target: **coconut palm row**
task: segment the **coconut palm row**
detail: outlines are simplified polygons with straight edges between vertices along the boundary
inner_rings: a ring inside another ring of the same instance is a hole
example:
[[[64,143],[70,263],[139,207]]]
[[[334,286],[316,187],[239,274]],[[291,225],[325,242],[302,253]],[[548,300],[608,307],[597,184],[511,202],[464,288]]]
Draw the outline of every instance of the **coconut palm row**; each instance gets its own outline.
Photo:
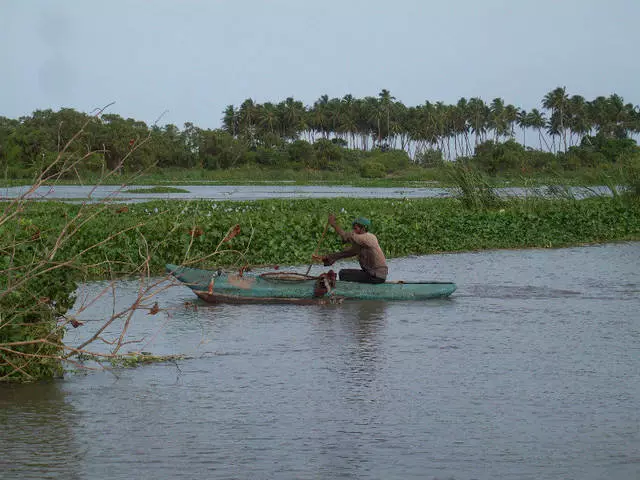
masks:
[[[565,149],[580,142],[585,135],[601,134],[610,137],[624,138],[640,133],[640,109],[616,94],[606,97],[600,96],[590,101],[579,95],[568,95],[565,87],[558,87],[544,96],[540,109],[534,108],[529,111],[504,102],[502,98],[495,98],[489,104],[480,98],[462,98],[454,105],[427,101],[421,105],[407,107],[384,88],[376,97],[355,98],[351,95],[333,99],[324,94],[309,107],[291,97],[277,104],[269,102],[259,104],[248,98],[237,108],[231,104],[226,108],[222,120],[224,130],[236,138],[243,138],[256,145],[274,145],[279,140],[289,141],[302,138],[312,142],[319,138],[339,138],[350,147],[366,150],[379,146],[404,149],[413,154],[429,149],[439,149],[451,158],[463,155],[472,155],[476,145],[489,140],[499,141],[518,136],[527,147],[528,133],[534,132],[533,147],[554,152]]]

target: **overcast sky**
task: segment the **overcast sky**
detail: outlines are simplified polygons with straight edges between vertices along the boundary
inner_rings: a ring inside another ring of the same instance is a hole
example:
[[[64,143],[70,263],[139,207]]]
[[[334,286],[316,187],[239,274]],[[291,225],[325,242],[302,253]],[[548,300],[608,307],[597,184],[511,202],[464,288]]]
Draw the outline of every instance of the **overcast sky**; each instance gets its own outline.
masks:
[[[38,109],[70,107],[85,113],[114,101],[108,112],[152,123],[164,112],[159,124],[192,122],[202,128],[218,128],[226,105],[239,106],[246,98],[277,103],[290,96],[310,106],[320,95],[370,97],[385,89],[408,107],[435,100],[454,104],[460,97],[480,97],[489,103],[495,96],[524,109],[539,107],[543,96],[557,86],[566,86],[569,95],[582,94],[587,100],[616,93],[632,104],[640,104],[640,0],[325,0],[312,2],[303,0],[0,0],[0,115],[14,119]]]

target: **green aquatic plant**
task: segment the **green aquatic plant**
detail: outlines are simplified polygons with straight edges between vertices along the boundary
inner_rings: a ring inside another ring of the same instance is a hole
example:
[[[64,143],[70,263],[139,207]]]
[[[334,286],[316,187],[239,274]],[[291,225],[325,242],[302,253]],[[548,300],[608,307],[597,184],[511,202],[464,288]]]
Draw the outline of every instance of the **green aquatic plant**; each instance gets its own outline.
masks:
[[[108,208],[87,207],[93,216],[76,235],[75,242],[66,244],[59,252],[62,260],[84,250],[82,263],[76,271],[97,278],[123,275],[145,258],[151,274],[162,273],[165,263],[184,264],[203,267],[307,264],[326,223],[328,213],[335,212],[341,225],[349,225],[354,217],[365,216],[373,221],[373,229],[389,257],[448,251],[475,250],[485,248],[520,248],[632,239],[638,237],[640,223],[637,203],[622,203],[605,196],[580,200],[559,195],[552,198],[531,197],[502,199],[496,207],[467,208],[459,198],[447,199],[282,199],[237,202],[197,201],[157,201],[120,206],[112,205]],[[68,216],[76,215],[79,206],[52,202],[32,204],[23,213],[36,225],[47,224],[53,226]],[[337,236],[327,235],[322,247],[329,251],[342,248]],[[230,225],[240,225],[242,231],[220,247],[220,239],[226,236]],[[96,244],[113,230],[117,224],[122,232],[104,244]],[[140,248],[144,243],[145,249],[142,257]]]

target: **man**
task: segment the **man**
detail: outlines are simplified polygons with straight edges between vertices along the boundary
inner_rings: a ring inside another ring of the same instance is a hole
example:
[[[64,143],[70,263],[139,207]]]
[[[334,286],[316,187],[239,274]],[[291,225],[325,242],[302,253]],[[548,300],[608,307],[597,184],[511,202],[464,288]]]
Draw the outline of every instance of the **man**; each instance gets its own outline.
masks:
[[[380,247],[376,236],[368,231],[371,226],[370,220],[360,216],[352,222],[352,232],[345,232],[336,222],[335,215],[330,214],[328,222],[345,243],[351,243],[351,247],[343,251],[316,258],[322,261],[326,267],[331,265],[338,259],[357,256],[362,269],[340,269],[338,278],[342,281],[368,283],[384,283],[389,272],[384,254]]]

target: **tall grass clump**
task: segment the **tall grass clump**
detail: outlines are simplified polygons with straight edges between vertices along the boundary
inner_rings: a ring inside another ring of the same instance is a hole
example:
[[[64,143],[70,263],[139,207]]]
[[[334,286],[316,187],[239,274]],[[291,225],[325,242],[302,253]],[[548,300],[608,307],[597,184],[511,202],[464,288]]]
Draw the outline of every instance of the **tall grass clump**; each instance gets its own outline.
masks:
[[[493,208],[499,206],[502,202],[495,190],[490,184],[485,176],[477,169],[465,164],[456,164],[448,168],[448,181],[453,184],[453,188],[462,204],[468,209],[481,210],[487,208]]]
[[[622,162],[620,169],[621,173],[621,182],[625,189],[627,194],[637,199],[640,198],[640,155],[637,155]]]

